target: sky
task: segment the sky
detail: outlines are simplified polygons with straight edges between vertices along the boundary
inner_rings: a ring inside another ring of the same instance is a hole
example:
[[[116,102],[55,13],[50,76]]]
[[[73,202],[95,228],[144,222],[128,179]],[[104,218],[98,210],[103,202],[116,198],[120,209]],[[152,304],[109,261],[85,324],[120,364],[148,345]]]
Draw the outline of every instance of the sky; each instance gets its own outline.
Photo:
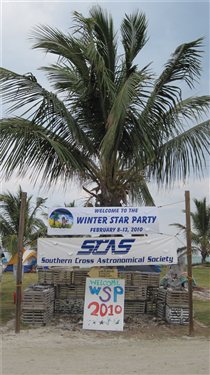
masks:
[[[44,75],[38,68],[53,62],[53,58],[36,50],[32,50],[32,42],[30,38],[32,30],[36,25],[45,24],[52,26],[67,32],[72,25],[72,13],[76,10],[87,16],[90,8],[94,5],[99,4],[109,12],[113,18],[116,31],[117,30],[125,13],[130,14],[137,10],[143,11],[146,15],[148,22],[148,31],[149,41],[136,61],[142,67],[152,61],[152,68],[157,74],[161,73],[164,65],[178,45],[191,41],[200,37],[204,37],[204,51],[202,63],[203,70],[201,80],[192,92],[183,86],[183,96],[202,95],[209,94],[209,3],[201,1],[149,1],[145,2],[139,1],[118,1],[112,2],[100,1],[96,2],[82,1],[29,1],[13,1],[1,0],[1,40],[2,44],[1,53],[1,66],[21,74],[30,72],[37,77],[40,84],[49,89],[49,85]],[[171,190],[162,188],[158,190],[157,186],[153,183],[149,184],[150,190],[157,206],[163,206],[160,210],[160,232],[175,234],[178,230],[167,225],[174,222],[184,223],[185,218],[182,212],[184,208],[184,190],[190,190],[191,198],[201,199],[205,197],[210,198],[210,162],[208,158],[207,167],[201,180],[192,175],[185,183],[181,182],[175,184]],[[14,176],[6,182],[1,175],[1,192],[10,191],[15,193],[19,185],[30,195],[48,197],[47,207],[61,206],[74,200],[78,206],[82,205],[87,195],[72,183],[64,190],[61,180],[50,190],[42,187],[41,179],[38,179],[35,186],[30,182],[28,178],[20,179]],[[194,206],[192,202],[191,207],[193,211]]]

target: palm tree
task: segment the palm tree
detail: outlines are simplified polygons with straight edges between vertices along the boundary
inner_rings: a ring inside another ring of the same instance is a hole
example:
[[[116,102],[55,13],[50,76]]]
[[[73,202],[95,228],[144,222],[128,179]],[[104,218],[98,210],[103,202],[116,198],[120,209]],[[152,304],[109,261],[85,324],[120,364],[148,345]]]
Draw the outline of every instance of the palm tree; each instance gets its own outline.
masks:
[[[2,243],[3,247],[13,255],[17,252],[18,231],[19,225],[19,217],[21,197],[21,187],[20,186],[17,194],[13,195],[12,193],[8,192],[0,194],[0,234],[2,239]],[[29,246],[36,247],[36,241],[38,237],[45,235],[47,231],[47,227],[41,219],[36,217],[37,213],[43,209],[46,199],[42,198],[37,198],[36,203],[33,207],[31,203],[32,196],[29,196],[26,201],[25,217],[24,236],[23,243],[23,247]]]
[[[203,264],[206,260],[206,256],[210,255],[210,206],[207,206],[206,201],[206,197],[202,200],[194,199],[196,209],[195,213],[191,212],[192,223],[193,231],[191,232],[192,236],[192,242],[193,244],[192,249],[201,252],[202,262]],[[172,225],[177,227],[181,229],[186,232],[186,228],[183,224],[175,223],[170,225]],[[186,250],[186,247],[183,247],[180,249],[182,252]]]
[[[31,73],[23,75],[4,69],[0,69],[0,76],[5,102],[9,104],[9,111],[23,110],[22,116],[3,118],[0,123],[0,161],[4,175],[9,178],[17,169],[20,176],[29,175],[34,181],[41,172],[44,183],[55,184],[60,178],[65,185],[71,179],[78,181],[89,194],[96,199],[94,204],[104,206],[116,206],[127,203],[127,196],[133,202],[143,203],[147,205],[154,204],[145,176],[161,185],[170,186],[176,179],[185,179],[191,171],[200,174],[205,163],[205,153],[209,153],[210,137],[210,122],[204,120],[210,101],[209,96],[191,97],[183,99],[180,85],[185,84],[192,89],[201,72],[202,38],[180,45],[171,56],[158,78],[152,73],[149,66],[139,67],[135,64],[135,60],[148,40],[147,35],[147,21],[145,15],[140,12],[125,16],[121,25],[121,55],[117,49],[117,35],[114,30],[112,17],[99,7],[93,7],[90,11],[90,17],[86,18],[74,11],[74,27],[71,34],[45,25],[36,27],[33,32],[34,48],[57,56],[57,62],[42,68],[47,74],[54,91],[50,92],[43,88]]]

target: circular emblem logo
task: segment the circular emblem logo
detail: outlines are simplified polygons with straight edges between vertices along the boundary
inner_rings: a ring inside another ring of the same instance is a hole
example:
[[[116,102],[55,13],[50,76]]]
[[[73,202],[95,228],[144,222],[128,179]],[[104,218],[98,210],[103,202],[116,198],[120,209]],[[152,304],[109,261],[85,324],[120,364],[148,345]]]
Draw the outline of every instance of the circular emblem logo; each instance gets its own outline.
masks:
[[[51,228],[56,228],[61,229],[63,228],[68,229],[72,227],[73,223],[73,216],[69,210],[65,208],[60,208],[53,210],[50,215],[48,221]]]

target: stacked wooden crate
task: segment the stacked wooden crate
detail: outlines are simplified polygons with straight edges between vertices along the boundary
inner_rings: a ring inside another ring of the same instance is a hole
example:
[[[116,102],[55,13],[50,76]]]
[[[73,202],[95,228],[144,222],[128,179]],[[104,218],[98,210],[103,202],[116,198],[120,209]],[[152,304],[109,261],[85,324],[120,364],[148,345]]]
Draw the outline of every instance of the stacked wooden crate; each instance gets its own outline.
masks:
[[[125,315],[135,315],[147,313],[155,313],[156,311],[157,290],[159,285],[160,277],[159,273],[149,273],[136,271],[132,272],[124,271],[126,272],[121,271],[123,272],[119,272],[119,277],[125,279],[125,308],[124,306]]]
[[[147,292],[146,287],[138,286],[134,285],[136,286],[125,286],[125,305],[124,309],[125,311],[125,315],[129,315],[127,316],[133,315],[144,314],[145,310],[146,292]]]
[[[120,279],[124,279],[125,280],[125,284],[126,286],[130,286],[133,285],[132,276],[132,272],[124,271],[120,271],[118,272],[118,276]]]
[[[39,270],[38,273],[38,280],[39,284],[44,285],[54,285],[71,284],[71,270],[69,269],[63,269],[56,267],[55,267],[51,269],[47,269]]]
[[[166,303],[166,299],[167,289],[165,289],[162,287],[161,286],[158,290],[157,299],[157,316],[162,319],[165,319],[165,313]]]
[[[82,314],[83,312],[85,292],[85,287],[86,279],[88,276],[89,269],[76,269],[72,270],[66,269],[62,269],[54,267],[54,268],[47,270],[41,270],[38,275],[39,283],[45,285],[53,285],[55,289],[55,312],[60,313],[77,314]],[[125,279],[125,316],[129,316],[147,313],[155,314],[156,310],[157,297],[157,293],[159,285],[160,277],[159,273],[149,273],[137,271],[120,271],[117,277]]]
[[[38,275],[38,280],[40,284],[45,285],[53,285],[55,289],[55,312],[67,313],[70,314],[81,313],[83,312],[85,291],[85,286],[86,278],[88,275],[88,269],[78,269],[74,270],[67,268],[54,267],[46,270],[39,270]]]
[[[38,271],[38,283],[42,285],[54,285],[54,278],[53,280],[54,275],[52,271],[52,270],[48,269],[50,270],[41,269],[39,270]]]
[[[171,324],[188,324],[189,320],[189,316],[188,297],[188,292],[184,290],[176,290],[169,288],[167,289],[166,302],[166,321]]]
[[[71,314],[82,314],[84,306],[85,285],[60,285],[56,287],[55,309],[55,312],[59,312]]]
[[[157,316],[161,318],[166,320],[170,324],[187,324],[189,320],[188,296],[188,292],[182,289],[171,289],[173,288],[164,289],[162,286],[158,291],[157,314]]]
[[[84,269],[71,270],[71,278],[69,278],[64,274],[60,279],[59,285],[57,284],[55,288],[56,293],[55,304],[55,312],[61,313],[74,314],[82,314],[84,306],[85,288],[86,277],[88,276],[88,270]]]
[[[88,274],[89,270],[87,269],[76,269],[78,270],[73,270],[72,273],[72,281],[71,281],[73,285],[84,285],[85,287],[86,279],[88,276]]]
[[[144,272],[140,272],[136,271],[137,272],[132,272],[132,276],[131,274],[133,285],[141,285],[147,287],[159,287],[160,278],[160,274],[159,273],[155,273],[149,272],[148,273]]]
[[[128,300],[146,300],[147,292],[147,291],[146,287],[136,286],[126,286],[125,289],[125,299]]]
[[[121,271],[118,275],[119,278],[125,278],[125,316],[143,314],[146,312],[151,313],[155,313],[156,309],[157,292],[159,284],[160,276],[158,273],[147,273],[127,271]],[[56,286],[55,309],[56,312],[62,312],[71,314],[80,313],[82,314],[84,305],[85,289],[85,285],[89,270],[85,269],[71,270],[71,283],[63,282],[59,285]]]
[[[46,324],[50,321],[53,316],[54,310],[54,288],[50,286],[33,285],[27,288],[24,292],[22,307],[22,319],[23,323],[32,324]]]
[[[53,276],[54,282],[55,287],[56,285],[71,284],[71,279],[72,275],[71,270],[67,269],[62,269],[60,270],[54,270],[53,275],[54,273],[54,278]]]
[[[149,314],[156,314],[157,308],[157,302],[158,288],[154,286],[148,286],[147,289],[146,307],[146,313]]]

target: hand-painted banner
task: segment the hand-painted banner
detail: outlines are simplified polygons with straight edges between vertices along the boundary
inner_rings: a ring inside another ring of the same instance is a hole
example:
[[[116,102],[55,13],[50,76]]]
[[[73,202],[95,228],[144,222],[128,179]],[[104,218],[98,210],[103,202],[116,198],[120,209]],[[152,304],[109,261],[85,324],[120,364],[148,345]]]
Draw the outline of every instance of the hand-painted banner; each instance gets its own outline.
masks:
[[[98,330],[123,331],[124,311],[124,302],[125,284],[125,280],[116,279],[96,278],[86,278],[86,284],[85,299],[83,321],[83,329]]]
[[[97,236],[105,234],[111,235],[119,234],[123,235],[132,234],[144,234],[158,232],[158,213],[156,207],[85,207],[87,208],[81,207],[63,207],[58,208],[54,208],[49,211],[48,222],[48,235],[88,235]]]
[[[136,237],[112,237],[86,238],[82,237],[78,238],[38,238],[38,255],[37,264],[40,266],[70,266],[85,267],[106,266],[155,265],[155,264],[164,265],[177,263],[177,255],[175,237],[157,234],[155,235]]]

